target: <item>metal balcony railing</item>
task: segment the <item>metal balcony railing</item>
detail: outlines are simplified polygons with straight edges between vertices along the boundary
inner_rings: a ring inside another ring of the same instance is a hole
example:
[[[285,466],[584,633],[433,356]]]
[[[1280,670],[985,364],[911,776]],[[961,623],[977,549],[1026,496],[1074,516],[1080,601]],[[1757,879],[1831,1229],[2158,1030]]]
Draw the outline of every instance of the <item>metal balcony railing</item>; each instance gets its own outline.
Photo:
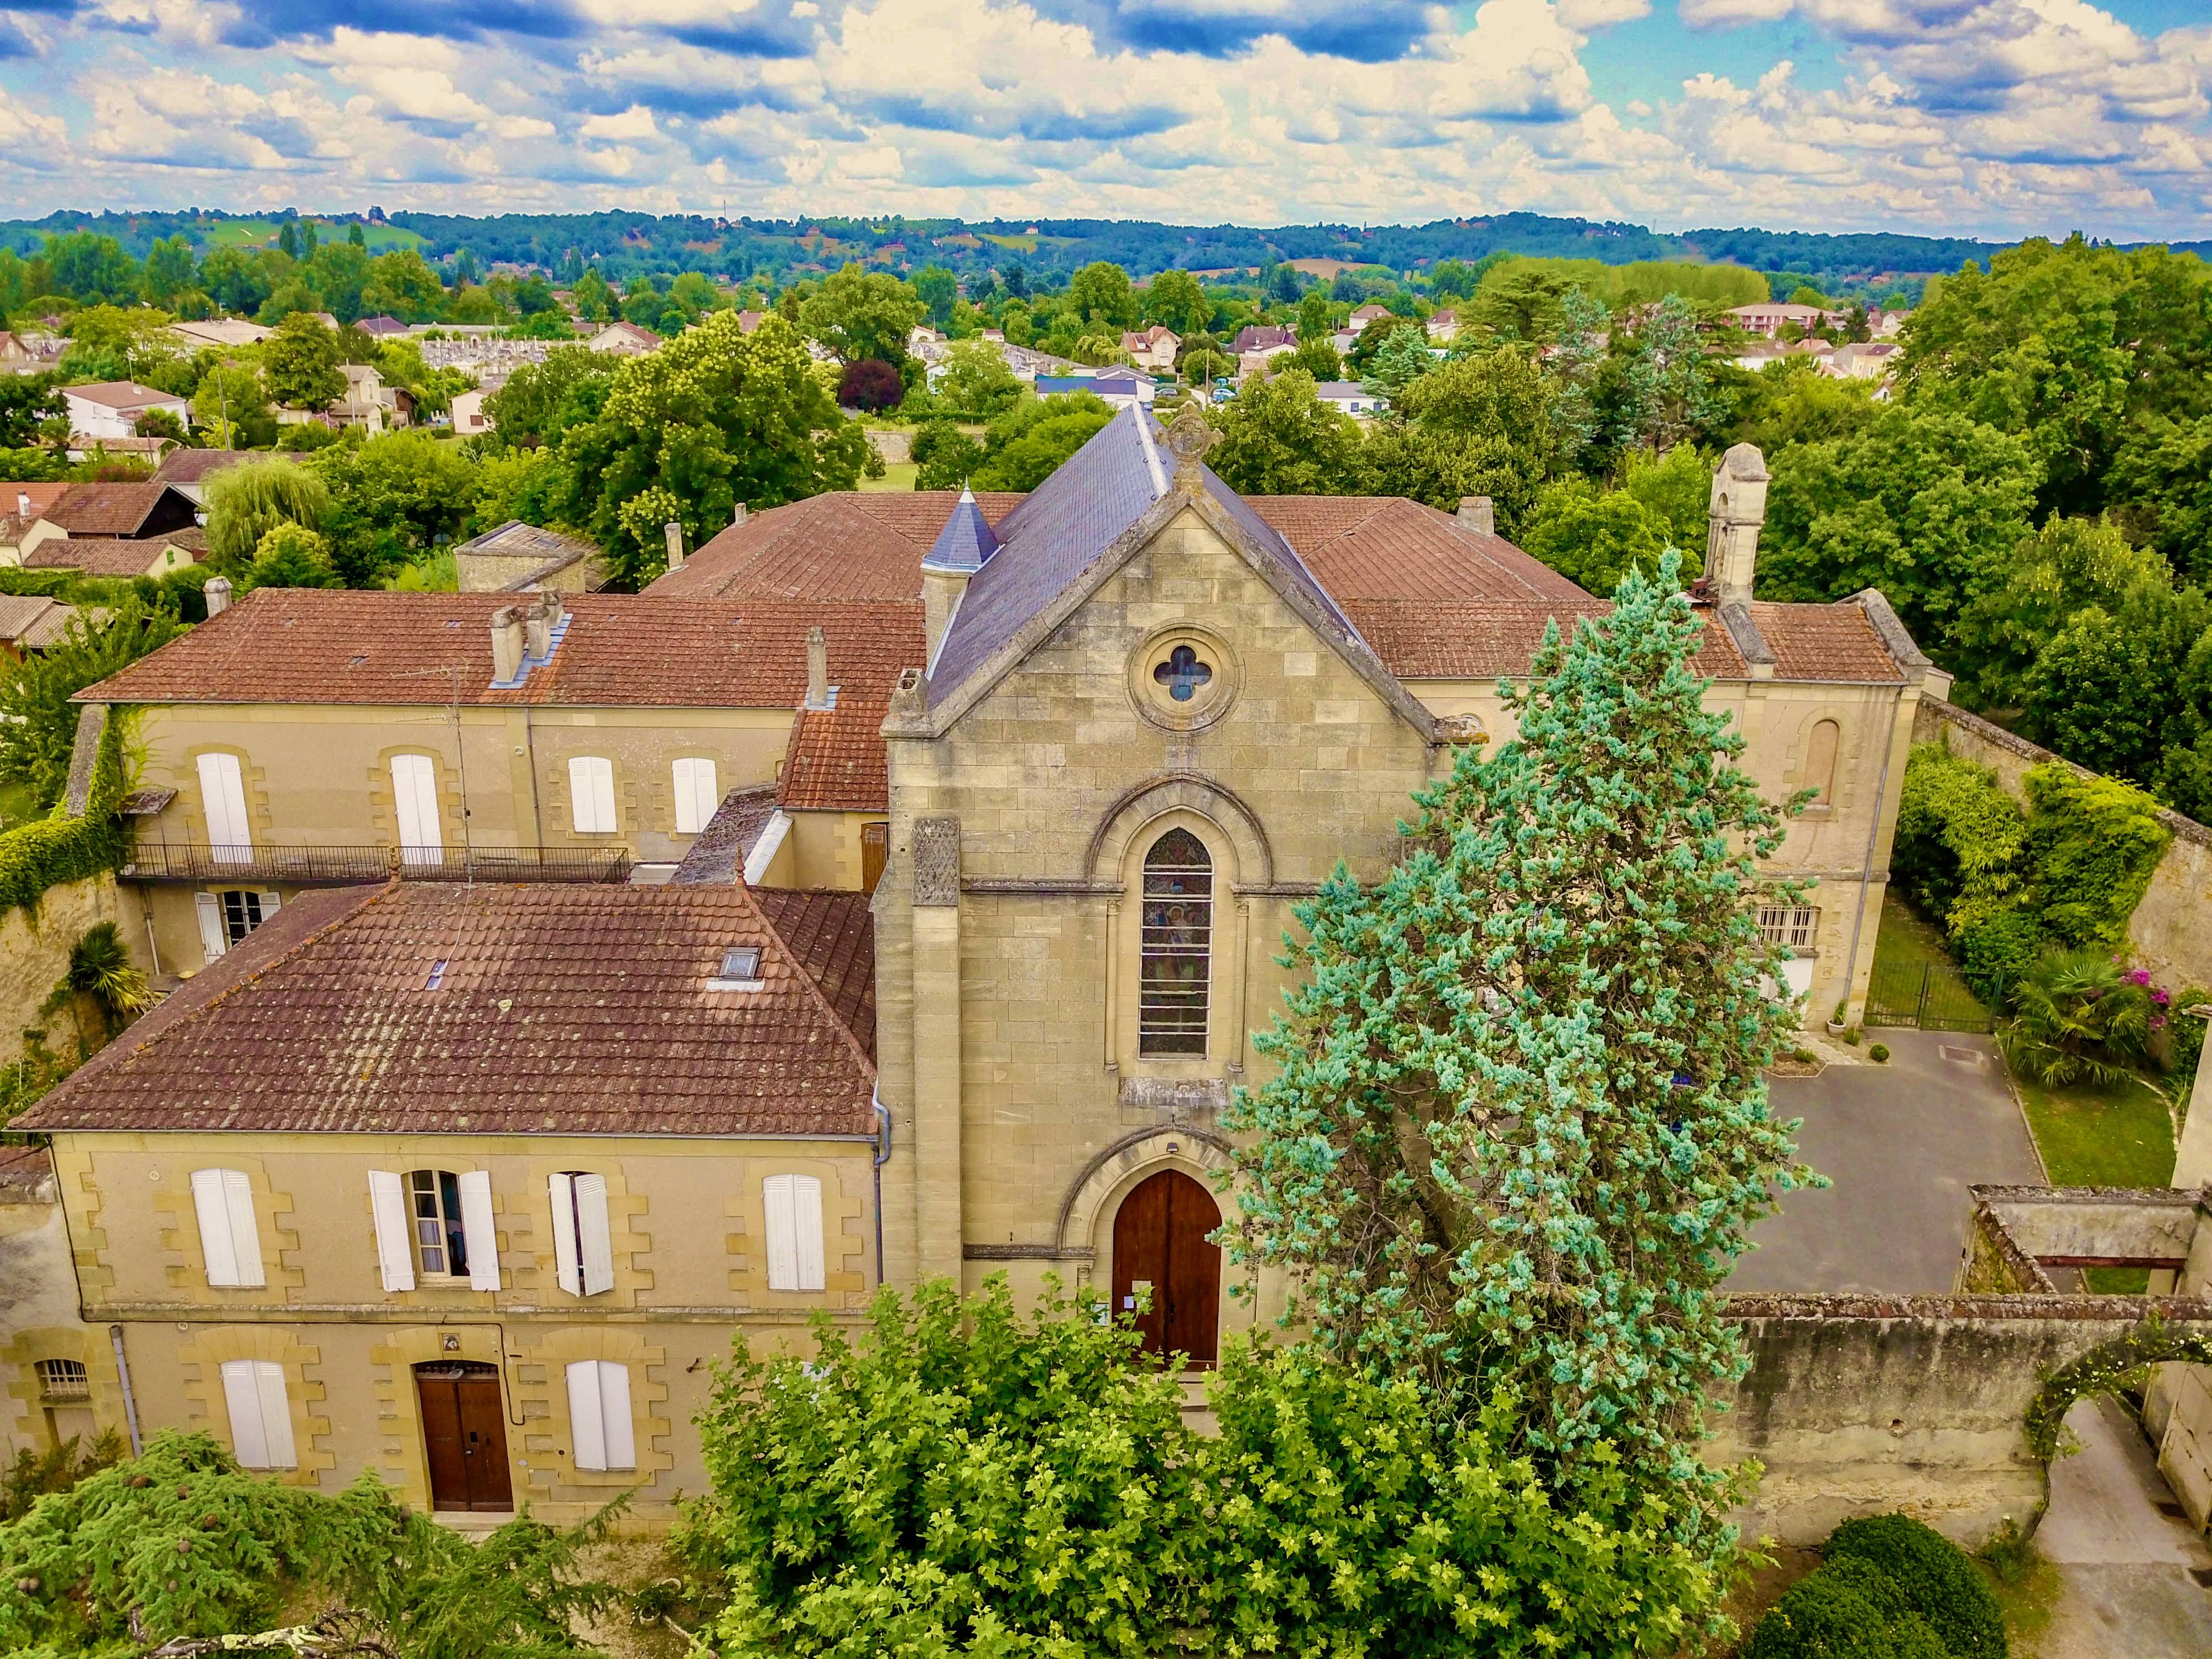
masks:
[[[145,881],[236,882],[261,881],[297,885],[344,884],[400,878],[430,881],[622,883],[629,878],[632,861],[627,848],[448,848],[428,853],[389,847],[226,846],[141,842],[133,849],[122,873],[125,878]]]

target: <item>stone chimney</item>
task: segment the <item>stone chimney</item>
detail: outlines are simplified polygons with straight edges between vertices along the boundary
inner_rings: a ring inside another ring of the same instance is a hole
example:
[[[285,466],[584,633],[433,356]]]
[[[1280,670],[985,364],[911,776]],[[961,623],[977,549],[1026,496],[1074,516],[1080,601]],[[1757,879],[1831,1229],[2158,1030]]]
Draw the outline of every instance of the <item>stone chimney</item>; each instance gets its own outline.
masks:
[[[203,584],[207,616],[210,619],[222,614],[229,608],[233,590],[232,584],[224,577],[217,574]]]
[[[520,677],[526,643],[522,607],[509,605],[495,612],[489,620],[495,683],[512,682]]]
[[[810,629],[806,640],[808,677],[805,707],[811,709],[823,710],[830,708],[826,635],[820,626]]]
[[[1492,536],[1496,535],[1493,499],[1486,495],[1462,497],[1455,517],[1462,525],[1479,534]]]
[[[732,528],[742,526],[747,521],[748,511],[746,505],[741,501],[735,505],[732,524]]]
[[[669,521],[664,527],[666,551],[666,569],[671,572],[680,569],[684,566],[685,557],[681,525],[675,521]]]
[[[1766,490],[1770,477],[1760,449],[1747,442],[1728,449],[1715,473],[1710,497],[1708,546],[1704,573],[1716,605],[1747,604],[1753,597],[1758,539],[1765,519]]]
[[[28,519],[31,514],[31,498],[27,491],[19,491],[17,500],[17,511],[18,516]]]
[[[551,646],[551,619],[542,605],[532,605],[524,615],[524,629],[527,656],[541,662],[549,657]]]

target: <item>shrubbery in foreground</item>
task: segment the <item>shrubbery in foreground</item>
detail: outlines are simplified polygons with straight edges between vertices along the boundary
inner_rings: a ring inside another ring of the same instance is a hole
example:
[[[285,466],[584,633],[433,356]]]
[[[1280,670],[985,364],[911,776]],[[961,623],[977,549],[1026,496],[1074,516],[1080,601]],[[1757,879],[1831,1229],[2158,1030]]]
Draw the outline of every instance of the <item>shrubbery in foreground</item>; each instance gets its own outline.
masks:
[[[1746,1659],[2006,1659],[2008,1645],[2001,1609],[1974,1565],[1957,1546],[1925,1525],[1899,1513],[1846,1522],[1827,1540],[1823,1565],[1792,1587],[1762,1619],[1746,1652]]]

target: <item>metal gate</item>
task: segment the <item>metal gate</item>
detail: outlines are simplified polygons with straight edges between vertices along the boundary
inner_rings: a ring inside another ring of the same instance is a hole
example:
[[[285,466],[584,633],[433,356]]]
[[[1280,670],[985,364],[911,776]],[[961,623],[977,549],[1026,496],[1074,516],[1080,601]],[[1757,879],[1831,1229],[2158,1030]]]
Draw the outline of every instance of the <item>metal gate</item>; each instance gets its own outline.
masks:
[[[1876,960],[1871,974],[1863,1022],[1866,1026],[1916,1026],[1923,1029],[1988,1033],[1995,1028],[1993,1012],[1978,999],[1955,967],[1947,963],[1913,963]]]

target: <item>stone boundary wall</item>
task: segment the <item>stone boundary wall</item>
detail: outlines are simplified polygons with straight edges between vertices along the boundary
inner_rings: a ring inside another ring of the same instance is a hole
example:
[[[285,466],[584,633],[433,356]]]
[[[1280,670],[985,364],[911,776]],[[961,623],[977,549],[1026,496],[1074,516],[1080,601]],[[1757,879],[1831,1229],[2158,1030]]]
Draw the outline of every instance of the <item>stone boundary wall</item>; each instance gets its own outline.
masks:
[[[2190,985],[2212,986],[2212,829],[2171,811],[2160,809],[2158,817],[2173,838],[2130,924],[2130,938],[2139,962],[2176,992]],[[1954,753],[1992,769],[2014,797],[2025,801],[2024,774],[2036,765],[2056,761],[2085,778],[2098,775],[1950,703],[1922,698],[1915,713],[1914,742],[1944,741]]]
[[[104,874],[93,879],[58,884],[46,890],[34,914],[14,909],[0,918],[0,1065],[15,1062],[21,1032],[27,1028],[48,1029],[48,1046],[60,1054],[74,1038],[75,1030],[66,1012],[43,1018],[38,1011],[67,968],[71,948],[87,930],[100,921],[114,921],[132,959],[144,966],[147,948],[143,927],[135,917],[126,919],[112,875]]]
[[[2023,1294],[1975,1297],[1735,1296],[1727,1298],[1729,1316],[1742,1322],[1753,1364],[1727,1412],[1716,1415],[1709,1461],[1723,1464],[1756,1456],[1765,1469],[1757,1490],[1737,1517],[1747,1539],[1770,1537],[1786,1546],[1815,1546],[1851,1516],[1904,1510],[1971,1548],[1983,1545],[2008,1518],[2031,1527],[2045,1497],[2046,1472],[2029,1454],[2023,1422],[2047,1375],[2097,1346],[2124,1335],[2154,1312],[2172,1327],[2212,1328],[2212,1299]]]

